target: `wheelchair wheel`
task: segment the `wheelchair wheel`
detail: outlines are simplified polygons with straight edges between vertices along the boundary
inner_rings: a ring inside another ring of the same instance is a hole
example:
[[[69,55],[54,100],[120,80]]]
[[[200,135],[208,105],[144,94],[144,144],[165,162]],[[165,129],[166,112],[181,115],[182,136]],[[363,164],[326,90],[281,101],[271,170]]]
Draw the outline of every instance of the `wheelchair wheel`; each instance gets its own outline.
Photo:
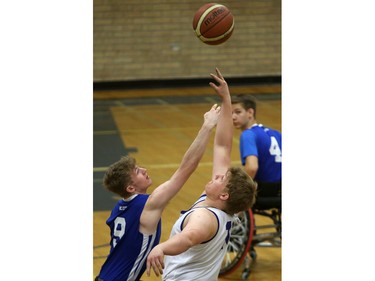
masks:
[[[246,256],[249,251],[251,245],[254,229],[254,221],[253,214],[251,209],[238,213],[238,219],[233,221],[228,244],[227,252],[223,260],[220,271],[219,276],[222,277],[230,274],[234,272],[243,262]]]

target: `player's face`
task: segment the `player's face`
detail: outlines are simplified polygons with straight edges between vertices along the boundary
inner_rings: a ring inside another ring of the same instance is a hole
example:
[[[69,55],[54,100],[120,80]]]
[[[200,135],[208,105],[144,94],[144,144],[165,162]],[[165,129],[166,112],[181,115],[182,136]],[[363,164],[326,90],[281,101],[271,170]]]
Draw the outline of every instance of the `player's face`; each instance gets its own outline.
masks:
[[[223,193],[225,193],[225,190],[228,179],[227,172],[227,174],[224,175],[222,174],[215,175],[211,181],[206,184],[205,191],[207,195],[210,195],[214,197],[218,197]]]
[[[135,188],[135,192],[141,194],[143,194],[147,192],[147,188],[152,184],[152,181],[150,177],[148,176],[147,171],[146,169],[138,166],[136,166],[131,177],[132,179],[132,184]]]
[[[241,129],[243,130],[247,128],[247,124],[249,120],[248,112],[246,111],[240,103],[236,103],[238,104],[232,104],[232,116],[233,124],[236,129]]]

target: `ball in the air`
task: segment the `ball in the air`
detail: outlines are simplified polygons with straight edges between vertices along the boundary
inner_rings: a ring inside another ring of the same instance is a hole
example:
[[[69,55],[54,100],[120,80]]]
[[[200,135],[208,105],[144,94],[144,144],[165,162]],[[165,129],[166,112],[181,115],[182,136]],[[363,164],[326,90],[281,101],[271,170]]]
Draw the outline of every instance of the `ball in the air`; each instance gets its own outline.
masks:
[[[223,43],[229,39],[233,32],[234,28],[234,18],[230,10],[225,6],[221,4],[213,3],[207,3],[199,8],[196,12],[194,16],[193,23],[193,28],[195,32],[197,37],[203,42],[210,45],[218,45]]]

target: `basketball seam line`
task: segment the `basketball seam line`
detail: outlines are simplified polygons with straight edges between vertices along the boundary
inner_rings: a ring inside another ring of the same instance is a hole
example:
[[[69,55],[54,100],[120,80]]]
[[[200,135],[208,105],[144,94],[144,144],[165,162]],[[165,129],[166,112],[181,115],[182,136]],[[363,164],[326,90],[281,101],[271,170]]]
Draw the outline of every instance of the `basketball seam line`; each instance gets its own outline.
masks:
[[[210,7],[201,15],[197,24],[196,30],[195,31],[198,37],[202,36],[201,31],[200,33],[200,28],[203,21],[207,14],[211,12],[214,9],[219,7],[223,7],[223,5],[219,4],[215,4],[217,5],[214,5]]]
[[[234,28],[234,19],[233,17],[233,22],[230,28],[223,34],[219,36],[212,38],[208,38],[204,36],[201,34],[200,29],[202,23],[206,16],[214,9],[220,7],[225,7],[225,6],[220,4],[216,4],[208,8],[200,17],[195,30],[196,34],[201,41],[206,42],[211,42],[216,41],[222,39],[232,32]],[[204,33],[206,33],[209,31],[222,21],[227,15],[232,13],[228,10],[226,14],[217,22],[212,26]]]

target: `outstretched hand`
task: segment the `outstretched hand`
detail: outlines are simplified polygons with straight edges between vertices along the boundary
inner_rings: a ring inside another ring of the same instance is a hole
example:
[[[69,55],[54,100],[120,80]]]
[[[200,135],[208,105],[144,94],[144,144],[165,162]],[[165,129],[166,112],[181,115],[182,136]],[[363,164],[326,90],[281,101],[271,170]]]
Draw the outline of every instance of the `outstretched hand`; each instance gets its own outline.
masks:
[[[216,68],[216,75],[211,73],[210,76],[218,83],[216,84],[210,81],[209,85],[217,92],[217,94],[223,98],[226,96],[230,95],[228,86],[224,78],[218,68]]]
[[[204,123],[211,128],[214,128],[217,124],[220,114],[221,110],[221,107],[216,104],[214,104],[209,111],[204,114]]]

